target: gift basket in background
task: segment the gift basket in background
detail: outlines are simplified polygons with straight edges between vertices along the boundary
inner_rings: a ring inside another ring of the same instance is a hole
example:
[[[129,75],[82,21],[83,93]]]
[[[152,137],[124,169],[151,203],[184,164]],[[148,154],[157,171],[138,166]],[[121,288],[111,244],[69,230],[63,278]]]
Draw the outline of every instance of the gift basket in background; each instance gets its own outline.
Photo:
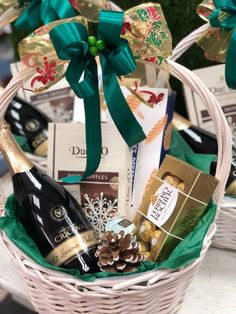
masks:
[[[11,168],[15,195],[9,197],[5,205],[2,200],[1,241],[9,252],[22,277],[31,302],[39,313],[109,313],[176,313],[181,306],[186,290],[205,255],[215,231],[214,220],[217,208],[222,200],[230,166],[231,133],[221,108],[216,99],[196,75],[184,67],[167,58],[171,53],[171,36],[159,4],[150,3],[132,8],[125,12],[100,11],[96,32],[91,33],[87,18],[82,15],[54,21],[37,29],[19,44],[22,69],[14,76],[1,95],[1,149]],[[68,190],[36,168],[15,143],[7,125],[3,120],[9,103],[22,86],[35,92],[41,92],[61,80],[64,75],[74,92],[84,103],[84,111],[78,119],[84,119],[85,123],[70,124],[53,123],[49,124],[48,171],[53,178],[62,182]],[[168,86],[168,75],[176,77],[202,99],[215,125],[218,144],[218,157],[215,178],[207,174],[213,160],[211,156],[204,156],[188,151],[185,143],[176,132],[171,133],[171,123],[173,112],[174,94]],[[102,74],[102,85],[100,89],[99,70]],[[42,68],[50,69],[48,73],[39,72]],[[97,233],[100,241],[98,245]]]
[[[234,66],[233,55],[234,57],[234,29],[235,25],[234,21],[234,17],[235,4],[230,1],[212,1],[204,0],[197,8],[197,14],[208,23],[203,25],[184,38],[175,48],[171,57],[172,60],[176,60],[180,57],[195,43],[204,50],[204,55],[208,60],[220,63],[225,63],[225,74],[216,68],[217,75],[225,75],[226,84],[220,83],[215,88],[214,92],[221,103],[231,129],[233,138],[232,155],[231,169],[229,178],[227,182],[225,194],[217,222],[217,231],[213,239],[213,246],[220,248],[231,249],[235,249],[235,225],[236,221],[235,200],[235,144],[235,124],[231,115],[230,117],[230,108],[231,100],[230,91],[235,90]],[[209,153],[211,143],[215,140],[210,136],[206,135],[210,141],[207,148],[202,148]],[[229,101],[224,103],[221,97],[227,97],[229,94]],[[185,126],[178,125],[180,128]],[[233,98],[231,103],[234,103]],[[216,91],[218,87],[219,92]],[[189,125],[191,129],[191,123]],[[184,123],[186,128],[186,123]]]

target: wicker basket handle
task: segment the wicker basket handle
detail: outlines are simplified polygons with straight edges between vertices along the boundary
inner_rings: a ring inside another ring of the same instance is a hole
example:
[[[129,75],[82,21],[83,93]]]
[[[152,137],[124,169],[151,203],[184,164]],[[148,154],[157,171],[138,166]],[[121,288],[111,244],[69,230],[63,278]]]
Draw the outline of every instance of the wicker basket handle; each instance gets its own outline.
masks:
[[[232,134],[229,126],[221,107],[219,103],[213,94],[209,90],[203,82],[194,73],[183,66],[171,60],[168,60],[170,74],[178,79],[184,84],[185,84],[200,97],[206,108],[215,126],[218,145],[218,158],[216,174],[216,178],[220,181],[215,193],[213,197],[214,202],[215,202],[219,205],[224,195],[224,191],[230,170],[232,150]]]
[[[168,58],[170,59],[174,61],[175,61],[183,55],[200,37],[203,34],[207,31],[210,26],[210,24],[208,23],[206,23],[191,33],[180,41],[173,50],[172,55]]]

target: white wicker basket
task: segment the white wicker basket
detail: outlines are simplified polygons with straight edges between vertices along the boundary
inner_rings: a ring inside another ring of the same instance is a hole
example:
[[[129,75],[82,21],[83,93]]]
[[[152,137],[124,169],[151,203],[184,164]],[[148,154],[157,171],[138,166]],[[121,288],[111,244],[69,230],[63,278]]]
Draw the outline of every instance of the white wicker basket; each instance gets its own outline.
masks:
[[[236,223],[236,199],[235,202],[232,198],[232,205],[226,205],[222,206],[220,212],[219,210],[219,215],[216,221],[217,227],[217,231],[212,241],[212,245],[219,248],[224,249],[231,249],[236,250],[236,233],[235,229]],[[204,34],[209,27],[209,23],[207,23],[202,26],[190,34],[182,40],[179,43],[175,48],[171,57],[170,56],[171,60],[177,60],[181,56],[197,41],[202,34]]]
[[[86,282],[62,273],[43,268],[34,262],[15,246],[3,232],[0,233],[0,237],[3,244],[9,252],[25,284],[25,287],[30,300],[38,313],[48,313],[52,314],[63,313],[71,314],[78,313],[93,313],[98,314],[115,313],[123,314],[127,313],[167,314],[176,313],[179,309],[183,301],[184,295],[206,252],[211,243],[211,239],[215,231],[215,225],[212,224],[204,241],[203,249],[200,257],[188,266],[175,271],[165,270],[154,270],[142,274],[123,277],[119,277],[102,279],[98,279],[93,282]],[[198,94],[205,104],[208,110],[210,115],[216,126],[219,151],[218,152],[218,158],[219,162],[217,167],[216,176],[220,181],[218,188],[213,197],[213,199],[218,205],[221,201],[224,193],[224,188],[228,175],[230,166],[231,134],[230,130],[220,106],[213,95],[209,91],[203,83],[189,70],[171,60],[168,60],[170,74],[176,77]],[[3,118],[6,109],[10,101],[22,84],[22,74],[19,74],[13,78],[0,97],[0,119]],[[24,78],[31,76],[30,71],[24,73]]]
[[[224,202],[222,202],[220,212],[219,210],[219,215],[216,221],[217,225],[217,231],[212,240],[212,246],[222,249],[225,249],[236,250],[236,227],[235,229],[236,223],[236,200],[232,200],[232,204],[224,204]]]

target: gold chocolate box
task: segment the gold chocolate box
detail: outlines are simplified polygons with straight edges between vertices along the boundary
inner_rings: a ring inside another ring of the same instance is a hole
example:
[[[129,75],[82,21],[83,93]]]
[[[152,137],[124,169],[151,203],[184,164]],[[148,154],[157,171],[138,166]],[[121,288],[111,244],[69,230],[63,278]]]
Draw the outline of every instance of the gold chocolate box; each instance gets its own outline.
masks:
[[[141,206],[135,217],[134,222],[137,227],[137,235],[138,239],[145,242],[148,247],[150,259],[160,262],[168,258],[171,253],[180,241],[189,233],[194,229],[202,215],[218,183],[218,180],[194,167],[176,158],[167,155],[164,160],[157,174],[149,184],[144,195]]]

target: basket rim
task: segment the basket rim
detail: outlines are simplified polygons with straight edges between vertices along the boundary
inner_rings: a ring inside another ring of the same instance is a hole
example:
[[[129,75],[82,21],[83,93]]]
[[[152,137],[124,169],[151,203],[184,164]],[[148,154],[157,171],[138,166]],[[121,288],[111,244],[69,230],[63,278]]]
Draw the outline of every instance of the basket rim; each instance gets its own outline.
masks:
[[[5,248],[10,254],[17,266],[18,270],[21,270],[19,274],[23,275],[21,271],[31,273],[31,276],[38,278],[52,284],[61,284],[62,281],[72,285],[77,285],[79,284],[84,287],[91,288],[98,286],[107,287],[107,289],[112,291],[121,290],[128,288],[137,289],[145,289],[150,286],[159,285],[161,281],[166,282],[169,276],[171,277],[178,276],[178,274],[183,272],[183,274],[195,266],[195,264],[200,264],[211,243],[213,237],[216,231],[216,226],[213,222],[209,227],[208,231],[204,239],[201,253],[199,257],[190,263],[190,264],[179,269],[171,270],[172,269],[165,270],[155,269],[138,274],[124,276],[101,278],[96,278],[93,282],[85,281],[79,278],[66,273],[55,270],[45,268],[38,264],[18,248],[8,237],[3,230],[0,230],[0,240]],[[146,285],[139,285],[146,282]]]

